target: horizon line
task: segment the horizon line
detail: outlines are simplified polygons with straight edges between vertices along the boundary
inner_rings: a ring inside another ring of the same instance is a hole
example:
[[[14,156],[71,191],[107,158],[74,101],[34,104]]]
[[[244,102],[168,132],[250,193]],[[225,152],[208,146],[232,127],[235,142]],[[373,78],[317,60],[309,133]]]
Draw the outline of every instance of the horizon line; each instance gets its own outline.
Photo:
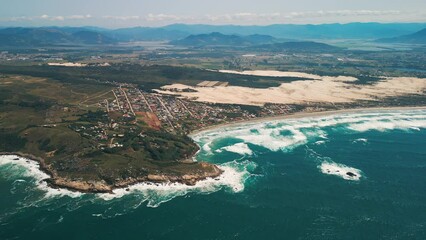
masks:
[[[78,25],[74,26],[70,25],[66,25],[62,26],[58,25],[45,25],[35,26],[13,25],[3,25],[5,26],[0,25],[0,28],[54,28],[52,27],[59,28],[99,28],[111,30],[129,28],[164,28],[170,26],[176,25],[197,26],[201,25],[210,26],[218,26],[216,27],[224,26],[247,27],[265,27],[279,25],[305,26],[310,26],[333,25],[338,25],[361,24],[384,24],[382,25],[391,24],[426,24],[426,20],[425,22],[380,22],[376,21],[364,22],[355,21],[353,22],[347,22],[343,23],[339,22],[323,23],[277,23],[261,25],[252,24],[248,25],[238,24],[219,24],[197,23],[174,23],[157,26],[138,25],[118,27],[106,27],[94,25]]]

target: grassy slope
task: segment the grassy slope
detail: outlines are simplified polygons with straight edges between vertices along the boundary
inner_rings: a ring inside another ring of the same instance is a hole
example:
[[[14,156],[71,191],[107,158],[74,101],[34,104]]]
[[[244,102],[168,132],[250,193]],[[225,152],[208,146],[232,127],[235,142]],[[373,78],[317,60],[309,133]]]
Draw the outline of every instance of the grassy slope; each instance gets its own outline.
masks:
[[[42,65],[42,66],[35,65],[31,66],[8,66],[6,65],[0,66],[0,73],[9,74],[23,74],[36,77],[50,78],[59,80],[64,83],[83,84],[92,81],[118,81],[137,84],[145,90],[157,89],[167,84],[178,83],[193,85],[206,80],[228,82],[232,85],[260,88],[274,87],[278,86],[283,82],[287,82],[304,79],[291,77],[264,77],[230,74],[226,74],[204,70],[197,68],[166,66],[157,65],[149,66],[142,66],[138,64],[115,64],[110,67],[58,67]]]
[[[149,173],[163,173],[179,175],[202,170],[199,164],[183,164],[175,161],[195,152],[198,148],[190,139],[182,136],[173,136],[166,133],[147,131],[146,141],[161,143],[162,147],[156,155],[148,151],[147,147],[142,144],[135,149],[129,146],[113,153],[103,152],[94,148],[95,144],[92,139],[83,137],[68,127],[71,123],[76,123],[90,109],[95,108],[87,104],[96,102],[97,96],[111,90],[109,86],[98,84],[77,83],[71,84],[38,77],[9,75],[0,77],[0,133],[2,141],[0,145],[0,151],[18,151],[32,154],[45,159],[47,163],[53,166],[60,176],[76,179],[91,180],[104,180],[111,184],[118,179],[142,176]],[[41,127],[40,125],[53,123],[45,120],[49,119],[55,119],[56,127],[51,128]],[[66,106],[74,110],[67,112],[61,110]],[[91,122],[82,122],[87,125]]]

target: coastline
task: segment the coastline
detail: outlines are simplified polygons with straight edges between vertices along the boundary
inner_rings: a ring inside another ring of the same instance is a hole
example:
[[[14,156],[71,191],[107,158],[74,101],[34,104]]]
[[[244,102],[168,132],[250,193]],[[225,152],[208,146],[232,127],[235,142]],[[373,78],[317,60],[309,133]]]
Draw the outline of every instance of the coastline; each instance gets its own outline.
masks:
[[[111,185],[101,181],[89,181],[68,179],[58,176],[55,170],[45,163],[45,159],[30,154],[19,152],[0,152],[0,155],[18,156],[38,163],[40,170],[50,176],[48,179],[44,179],[47,183],[49,187],[56,188],[65,189],[78,192],[87,193],[112,193],[116,189],[124,189],[136,184],[141,183],[159,184],[166,183],[180,183],[191,186],[195,185],[197,182],[211,178],[215,178],[221,176],[224,171],[214,164],[199,162],[203,167],[208,168],[212,167],[214,169],[203,173],[190,173],[180,176],[170,176],[162,174],[150,174],[136,178],[123,179],[123,180]],[[262,117],[246,120],[237,121],[230,123],[225,123],[202,128],[191,132],[187,135],[192,138],[196,135],[206,132],[222,128],[238,126],[243,124],[247,124],[265,122],[289,119],[293,119],[326,116],[337,114],[369,112],[382,111],[415,110],[426,110],[426,106],[414,106],[410,107],[383,107],[361,108],[355,108],[327,111],[305,112],[300,112],[284,115],[266,117]]]
[[[193,137],[204,132],[212,131],[217,129],[238,126],[244,124],[249,124],[256,123],[273,121],[289,119],[296,119],[301,118],[316,117],[327,116],[337,114],[351,113],[372,112],[376,111],[409,110],[426,110],[426,106],[409,106],[405,107],[378,107],[364,108],[366,107],[358,108],[352,108],[337,110],[324,111],[302,112],[298,112],[285,115],[270,116],[264,117],[259,117],[251,119],[235,121],[233,122],[219,124],[206,127],[195,130],[189,133],[188,136],[192,138]]]
[[[43,179],[48,185],[50,187],[54,189],[66,189],[72,191],[84,193],[108,193],[113,194],[113,190],[118,189],[126,189],[131,186],[140,183],[158,184],[169,183],[180,183],[189,186],[194,186],[197,182],[211,178],[219,177],[224,171],[215,165],[205,162],[198,163],[204,168],[212,168],[210,171],[191,173],[179,176],[160,174],[148,174],[148,175],[135,178],[130,178],[124,179],[113,184],[108,184],[104,181],[90,181],[69,179],[58,176],[55,170],[48,165],[43,158],[35,156],[34,155],[20,152],[0,152],[0,156],[11,156],[25,159],[28,161],[32,161],[38,163],[38,169],[49,176],[49,178]]]

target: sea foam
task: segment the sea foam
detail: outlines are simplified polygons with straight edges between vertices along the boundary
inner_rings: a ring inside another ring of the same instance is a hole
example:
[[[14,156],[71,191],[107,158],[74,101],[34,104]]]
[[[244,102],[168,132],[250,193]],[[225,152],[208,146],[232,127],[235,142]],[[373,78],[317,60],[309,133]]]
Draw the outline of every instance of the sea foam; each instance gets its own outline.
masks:
[[[322,173],[326,174],[333,175],[340,177],[346,180],[359,181],[362,176],[362,174],[360,170],[352,167],[349,167],[343,164],[339,164],[334,162],[329,162],[325,161],[318,166]]]
[[[169,201],[174,198],[179,196],[183,196],[191,193],[206,194],[218,191],[224,189],[233,193],[237,193],[244,190],[244,183],[251,175],[250,171],[251,171],[256,167],[255,163],[246,160],[242,162],[232,161],[218,166],[223,172],[218,178],[208,178],[202,181],[198,181],[195,185],[191,186],[179,183],[163,183],[159,184],[149,183],[141,183],[130,186],[127,188],[114,189],[112,194],[108,193],[102,194],[98,194],[98,197],[103,200],[108,201],[126,196],[127,195],[132,194],[136,195],[141,199],[140,203],[147,202],[147,206],[152,207],[157,207],[162,203]]]
[[[309,142],[321,144],[323,140],[327,139],[328,134],[324,129],[330,127],[334,129],[342,129],[346,131],[358,132],[375,131],[404,130],[418,130],[426,128],[426,110],[392,110],[388,111],[349,113],[343,113],[324,116],[308,117],[293,119],[287,119],[258,123],[247,123],[199,133],[193,137],[203,148],[205,154],[211,154],[212,151],[216,151],[212,143],[220,139],[229,138],[259,146],[274,151],[290,151],[296,147],[309,143]],[[231,146],[222,146],[222,150],[225,148],[234,148]]]
[[[15,180],[13,185],[26,181],[18,178],[26,177],[32,177],[32,182],[36,188],[44,193],[43,198],[46,199],[57,198],[67,196],[74,198],[78,198],[84,195],[91,195],[104,201],[108,201],[120,198],[127,195],[137,195],[140,200],[140,204],[146,202],[148,207],[157,207],[161,204],[179,196],[183,196],[189,193],[198,193],[205,194],[215,192],[224,189],[230,192],[237,193],[244,190],[244,183],[251,175],[250,171],[256,168],[256,164],[249,161],[236,162],[232,161],[218,166],[224,172],[218,178],[209,178],[198,182],[193,186],[177,183],[165,183],[161,184],[151,183],[140,183],[132,185],[127,188],[123,188],[115,189],[112,194],[107,193],[101,194],[86,194],[61,188],[51,188],[44,180],[49,178],[50,176],[39,169],[39,164],[35,161],[13,155],[4,155],[0,157],[0,169],[2,176],[8,180]],[[12,186],[11,192],[14,191]]]
[[[52,188],[43,180],[50,178],[49,175],[40,170],[39,163],[33,160],[28,159],[14,155],[2,155],[0,158],[0,164],[2,176],[3,177],[9,180],[17,179],[24,177],[29,177],[33,179],[31,182],[35,184],[36,188],[44,193],[44,198],[51,198],[67,196],[74,198],[77,198],[83,195],[83,193],[76,192],[61,188]]]
[[[224,150],[230,152],[236,153],[242,155],[252,155],[253,153],[253,152],[246,143],[238,143],[233,145],[224,147],[219,150]]]
[[[426,110],[395,111],[368,112],[339,114],[317,117],[308,117],[297,119],[286,119],[260,123],[248,123],[199,133],[191,137],[202,147],[198,155],[209,154],[222,151],[238,153],[244,157],[253,154],[252,145],[262,147],[271,151],[290,151],[296,147],[308,144],[323,144],[328,137],[328,132],[338,128],[350,132],[362,132],[374,130],[387,131],[396,129],[416,131],[426,128]],[[218,191],[222,189],[232,193],[237,193],[243,191],[246,180],[251,177],[256,164],[252,161],[233,161],[218,165],[224,172],[221,176],[200,181],[193,186],[176,183],[155,184],[151,183],[141,183],[121,189],[114,190],[112,194],[84,194],[63,189],[50,188],[44,180],[50,177],[40,170],[37,162],[16,156],[0,156],[0,169],[2,177],[9,180],[16,180],[13,185],[27,184],[23,178],[30,177],[34,180],[28,181],[44,193],[44,199],[68,196],[72,198],[78,198],[83,195],[90,196],[106,203],[128,196],[137,200],[134,208],[145,202],[149,207],[155,207],[176,197],[191,194],[206,194]],[[335,175],[347,180],[352,180],[356,181],[362,179],[362,171],[358,169],[334,162],[330,159],[318,160],[318,168],[323,174]],[[215,142],[225,138],[236,139],[228,146],[216,146]],[[364,142],[361,138],[355,142]]]

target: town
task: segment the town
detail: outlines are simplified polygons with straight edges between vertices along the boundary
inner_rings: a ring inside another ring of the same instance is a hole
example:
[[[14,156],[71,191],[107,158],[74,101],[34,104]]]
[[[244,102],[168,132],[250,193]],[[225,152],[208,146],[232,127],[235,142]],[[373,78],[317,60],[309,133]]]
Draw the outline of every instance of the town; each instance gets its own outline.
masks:
[[[252,119],[258,117],[270,116],[287,114],[292,112],[292,106],[276,104],[270,104],[260,107],[224,104],[217,104],[198,102],[185,99],[172,95],[166,95],[153,92],[150,93],[142,91],[132,84],[121,84],[112,91],[115,98],[113,101],[104,100],[99,103],[99,107],[104,108],[106,112],[117,112],[122,114],[122,116],[132,119],[137,122],[144,122],[150,127],[158,130],[162,129],[172,133],[187,134],[192,131],[214,125],[236,121]]]
[[[263,107],[225,104],[216,104],[193,101],[188,99],[183,99],[178,96],[161,94],[154,92],[146,92],[139,89],[133,84],[119,84],[112,90],[113,98],[103,100],[96,104],[98,111],[90,111],[80,117],[80,123],[72,123],[68,127],[82,136],[93,140],[98,143],[98,149],[122,148],[130,137],[137,135],[143,142],[144,131],[164,131],[173,134],[186,135],[193,131],[215,125],[247,120],[263,117],[289,114],[300,110],[294,106],[278,104],[267,104]]]

